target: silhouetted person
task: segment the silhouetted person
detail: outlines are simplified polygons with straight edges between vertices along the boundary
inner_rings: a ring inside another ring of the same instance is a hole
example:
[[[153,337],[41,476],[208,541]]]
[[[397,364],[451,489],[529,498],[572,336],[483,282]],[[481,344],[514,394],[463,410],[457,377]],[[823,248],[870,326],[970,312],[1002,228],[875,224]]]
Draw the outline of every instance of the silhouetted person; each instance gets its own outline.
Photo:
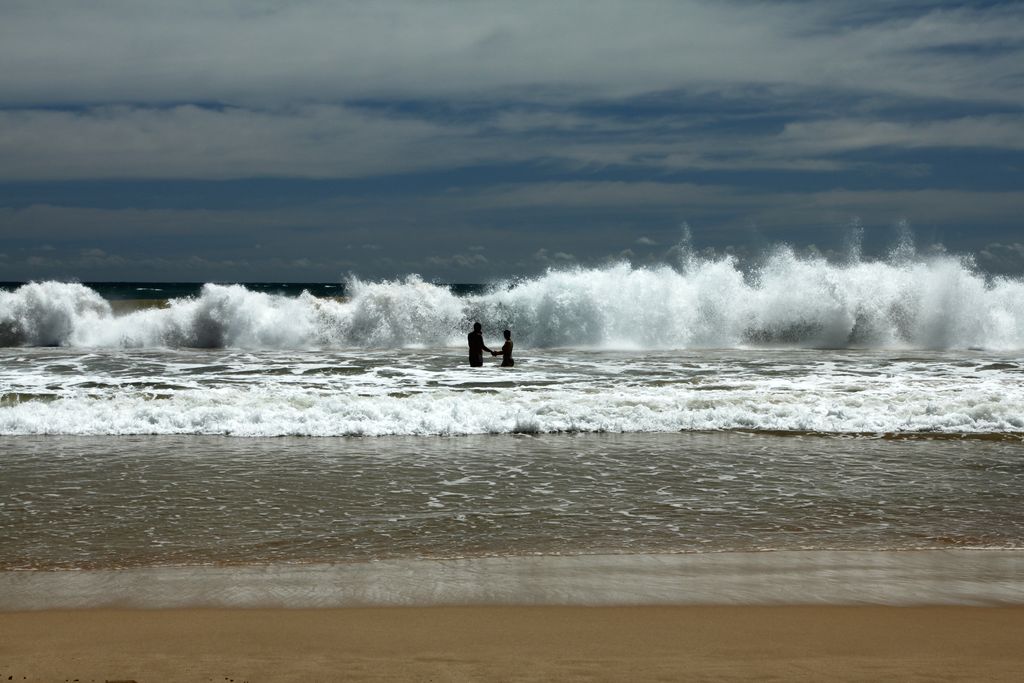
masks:
[[[499,351],[492,351],[492,356],[502,355],[503,359],[501,363],[501,367],[514,367],[514,361],[512,356],[513,344],[510,331],[506,329],[503,333],[505,341],[501,350]]]
[[[494,354],[494,352],[485,345],[483,339],[481,330],[482,328],[480,323],[476,322],[473,327],[473,331],[468,334],[469,356],[469,362],[471,367],[479,367],[483,365],[483,352],[486,351]]]

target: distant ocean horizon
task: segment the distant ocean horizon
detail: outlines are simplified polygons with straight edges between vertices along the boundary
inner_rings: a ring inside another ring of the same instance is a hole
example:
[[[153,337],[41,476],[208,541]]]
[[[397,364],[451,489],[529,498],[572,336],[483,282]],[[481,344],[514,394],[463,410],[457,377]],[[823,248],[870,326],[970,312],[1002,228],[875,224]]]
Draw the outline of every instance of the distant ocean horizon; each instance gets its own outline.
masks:
[[[102,281],[56,280],[60,282],[77,283],[95,292],[108,301],[141,300],[166,300],[200,296],[205,284],[240,285],[253,292],[286,296],[298,296],[305,290],[315,297],[345,296],[345,285],[343,281],[329,282],[259,281],[255,282],[235,280],[213,281]],[[450,283],[436,282],[440,286],[447,287],[457,294],[477,293],[486,289],[486,285],[477,283]],[[34,281],[0,281],[0,291],[13,291]]]

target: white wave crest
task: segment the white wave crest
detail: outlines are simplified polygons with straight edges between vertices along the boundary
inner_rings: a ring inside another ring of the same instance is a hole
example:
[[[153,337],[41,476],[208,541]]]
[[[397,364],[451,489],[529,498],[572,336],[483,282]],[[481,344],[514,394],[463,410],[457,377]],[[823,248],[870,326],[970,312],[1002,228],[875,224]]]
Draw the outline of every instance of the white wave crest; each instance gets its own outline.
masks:
[[[111,306],[98,294],[84,285],[53,282],[28,283],[13,292],[0,292],[0,346],[55,346],[75,343],[78,331],[84,327],[110,320],[112,316]]]
[[[511,328],[519,348],[576,346],[631,349],[718,348],[770,345],[837,348],[1024,349],[1024,281],[1002,278],[988,280],[960,259],[944,256],[924,260],[860,261],[838,265],[819,258],[799,258],[789,249],[779,249],[754,271],[744,273],[733,259],[689,260],[682,271],[668,267],[636,268],[627,264],[552,272],[533,279],[498,286],[485,294],[462,296],[413,276],[395,281],[347,283],[348,300],[320,299],[305,293],[296,298],[252,292],[240,285],[205,285],[198,297],[170,301],[168,307],[115,316],[98,294],[78,284],[33,283],[0,295],[0,344],[114,347],[223,347],[278,349],[462,345],[469,325],[479,319],[490,337]]]
[[[653,386],[595,392],[580,388],[537,390],[505,389],[502,393],[438,390],[404,396],[382,393],[363,395],[349,391],[314,391],[275,384],[234,388],[180,390],[156,401],[150,393],[127,390],[99,396],[82,391],[67,391],[63,397],[48,402],[28,401],[0,409],[0,435],[49,434],[102,435],[151,434],[220,434],[238,436],[323,436],[446,435],[573,432],[666,432],[738,429],[827,433],[970,434],[1024,434],[1021,390],[1008,385],[1003,399],[983,385],[960,392],[946,386],[939,409],[929,391],[887,391],[883,382],[853,395],[839,391],[806,391],[790,386],[788,391],[772,391],[771,377],[748,389],[700,393],[685,387]]]

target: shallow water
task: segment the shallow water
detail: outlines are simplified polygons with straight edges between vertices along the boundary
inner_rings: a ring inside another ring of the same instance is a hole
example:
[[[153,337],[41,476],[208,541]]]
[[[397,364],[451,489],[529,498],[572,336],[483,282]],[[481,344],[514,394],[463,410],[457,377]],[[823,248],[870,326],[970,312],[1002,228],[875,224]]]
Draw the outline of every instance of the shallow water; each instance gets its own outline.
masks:
[[[672,434],[505,435],[462,437],[307,438],[250,439],[196,436],[98,437],[0,437],[4,476],[0,481],[0,569],[134,567],[177,564],[330,563],[370,560],[552,554],[663,553],[822,549],[1024,548],[1024,449],[1018,443],[971,440],[905,440],[691,432]]]

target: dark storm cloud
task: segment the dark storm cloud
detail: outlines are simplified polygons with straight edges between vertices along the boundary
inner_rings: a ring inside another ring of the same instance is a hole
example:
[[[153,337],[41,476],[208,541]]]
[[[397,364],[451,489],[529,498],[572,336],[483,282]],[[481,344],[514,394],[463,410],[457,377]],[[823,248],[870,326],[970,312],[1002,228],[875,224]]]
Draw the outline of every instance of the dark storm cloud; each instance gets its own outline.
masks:
[[[853,220],[885,229],[901,220],[977,256],[978,265],[1006,271],[1012,264],[1024,176],[1024,13],[1019,3],[594,1],[557,3],[269,1],[183,2],[13,0],[0,7],[0,211],[2,270],[17,278],[89,273],[188,272],[200,277],[330,279],[352,267],[373,278],[411,271],[457,280],[619,256],[641,261],[675,240],[680,222],[689,221],[697,241],[720,248],[747,239],[827,244]],[[45,239],[54,252],[34,251]]]

